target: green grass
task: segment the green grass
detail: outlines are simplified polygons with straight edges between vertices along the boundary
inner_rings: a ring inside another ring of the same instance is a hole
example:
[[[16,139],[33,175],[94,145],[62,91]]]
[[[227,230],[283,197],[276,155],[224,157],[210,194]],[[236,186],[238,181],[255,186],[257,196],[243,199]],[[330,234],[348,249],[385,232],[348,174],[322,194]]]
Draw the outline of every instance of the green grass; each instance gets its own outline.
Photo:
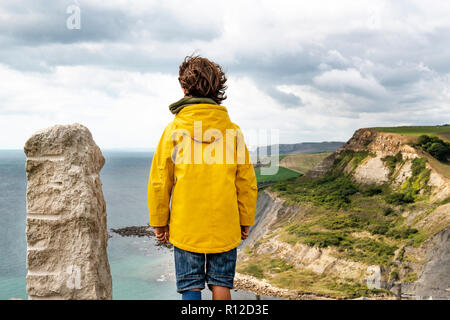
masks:
[[[337,247],[343,256],[352,260],[365,263],[383,265],[388,266],[392,260],[397,246],[388,244],[382,240],[377,240],[369,238],[356,238],[350,235],[352,231],[364,231],[369,227],[375,225],[351,215],[343,215],[336,219],[337,224],[327,224],[327,218],[317,220],[313,223],[297,225],[297,224],[288,225],[284,230],[288,235],[289,242],[293,244],[298,241],[305,244],[322,248],[331,247]],[[325,231],[326,226],[331,229]],[[318,229],[322,231],[313,231]],[[388,225],[387,230],[390,230]]]
[[[387,156],[381,159],[384,163],[384,164],[389,170],[389,176],[390,178],[393,174],[397,165],[403,162],[403,158],[401,152],[399,152],[394,156]]]
[[[296,172],[292,170],[283,167],[279,167],[279,168],[278,172],[274,175],[262,175],[261,172],[261,168],[255,169],[256,179],[257,177],[257,182],[261,183],[262,182],[276,182],[283,181],[289,179],[295,178],[301,176],[301,173]]]
[[[237,270],[241,273],[244,273],[255,277],[259,279],[262,279],[264,276],[264,272],[262,268],[258,265],[253,263],[249,263],[248,265]]]
[[[406,136],[419,136],[425,134],[445,134],[450,133],[450,126],[401,126],[397,127],[378,127],[370,128],[382,132],[400,134]]]
[[[401,187],[402,192],[405,196],[405,198],[412,199],[411,203],[417,198],[419,193],[421,190],[430,191],[430,188],[427,183],[428,183],[430,176],[431,170],[426,168],[427,158],[415,158],[412,162],[411,172],[412,174],[403,184]]]
[[[413,272],[409,273],[404,277],[404,282],[411,283],[417,281],[419,278],[417,274]]]
[[[376,156],[368,151],[360,151],[344,150],[334,161],[332,167],[329,172],[329,174],[341,174],[344,168],[350,164],[353,169],[360,165],[364,159],[365,160],[368,156],[374,157],[372,156]]]
[[[293,180],[286,181],[278,183],[272,186],[273,190],[277,191],[280,195],[284,196],[297,203],[304,202],[309,202],[331,208],[339,208],[347,206],[350,203],[349,196],[358,192],[357,187],[353,184],[348,176],[343,176],[331,175],[320,179],[309,181],[304,181],[300,182]]]
[[[447,198],[440,202],[439,205],[444,205],[450,203],[450,197],[447,197]]]

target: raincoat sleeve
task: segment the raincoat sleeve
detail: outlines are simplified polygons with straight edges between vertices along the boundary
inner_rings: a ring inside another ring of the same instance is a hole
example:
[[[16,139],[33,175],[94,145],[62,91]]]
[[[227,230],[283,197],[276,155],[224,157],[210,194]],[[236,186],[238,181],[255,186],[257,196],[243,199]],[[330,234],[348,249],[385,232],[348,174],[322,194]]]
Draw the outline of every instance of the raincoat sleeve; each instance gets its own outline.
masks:
[[[255,213],[257,200],[257,182],[253,165],[251,161],[247,147],[244,142],[245,154],[245,163],[241,164],[237,163],[236,183],[237,195],[239,212],[240,218],[240,225],[245,226],[250,226],[254,224]]]
[[[148,200],[149,216],[150,226],[157,227],[165,226],[169,224],[170,200],[173,184],[174,168],[174,164],[171,157],[173,147],[173,143],[171,137],[171,125],[169,124],[164,131],[153,157],[150,172],[148,186],[148,192],[147,196]]]

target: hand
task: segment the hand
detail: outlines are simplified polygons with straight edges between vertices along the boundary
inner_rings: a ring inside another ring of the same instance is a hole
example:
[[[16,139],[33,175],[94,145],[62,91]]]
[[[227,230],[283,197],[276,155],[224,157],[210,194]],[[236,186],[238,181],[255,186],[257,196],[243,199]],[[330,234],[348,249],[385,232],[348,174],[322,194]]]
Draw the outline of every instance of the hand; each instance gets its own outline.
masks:
[[[241,239],[244,240],[248,237],[249,233],[249,231],[250,227],[248,226],[241,226]]]
[[[157,240],[162,243],[168,243],[169,241],[169,225],[162,227],[155,227],[155,235]]]

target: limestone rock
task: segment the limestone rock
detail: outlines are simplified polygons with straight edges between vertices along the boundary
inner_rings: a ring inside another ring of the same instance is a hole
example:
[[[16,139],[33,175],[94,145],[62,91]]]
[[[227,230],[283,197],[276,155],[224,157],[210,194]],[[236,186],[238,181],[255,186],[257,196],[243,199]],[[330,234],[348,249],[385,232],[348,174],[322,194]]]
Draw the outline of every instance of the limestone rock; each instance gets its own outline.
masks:
[[[106,205],[104,200],[99,173],[105,162],[99,147],[95,143],[89,130],[78,123],[71,125],[58,125],[36,132],[26,143],[24,149],[27,158],[26,165],[27,181],[27,224],[26,228],[27,246],[27,266],[28,272],[26,280],[27,292],[30,299],[112,299],[112,284],[106,248],[107,244]]]
[[[370,157],[356,168],[353,174],[353,178],[359,183],[368,184],[373,184],[380,185],[388,181],[389,170],[384,166],[383,162],[379,156],[375,157]]]
[[[449,300],[450,298],[450,244],[450,227],[448,227],[434,236],[430,241],[429,247],[427,251],[427,260],[419,279],[415,284],[415,295],[422,297],[432,297],[432,299]]]
[[[381,289],[382,287],[382,280],[381,282],[382,272],[381,267],[376,265],[372,265],[367,268],[366,274],[368,275],[367,281],[366,279],[366,284],[369,289]]]

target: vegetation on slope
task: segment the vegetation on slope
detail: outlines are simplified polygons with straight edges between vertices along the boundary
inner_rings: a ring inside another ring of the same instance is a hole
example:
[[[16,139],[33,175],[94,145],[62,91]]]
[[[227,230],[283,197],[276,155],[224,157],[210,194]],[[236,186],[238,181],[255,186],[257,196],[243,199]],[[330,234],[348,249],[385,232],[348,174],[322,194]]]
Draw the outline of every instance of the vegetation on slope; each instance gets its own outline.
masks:
[[[265,278],[278,287],[297,290],[298,293],[309,293],[311,292],[336,298],[353,298],[361,296],[367,296],[378,293],[385,293],[385,290],[371,290],[365,285],[351,279],[343,279],[335,277],[329,277],[324,274],[320,274],[307,270],[296,267],[281,259],[274,258],[268,254],[258,255],[254,254],[251,250],[247,250],[248,259],[240,264],[237,269],[238,272],[248,274],[260,279]]]
[[[418,137],[417,142],[413,146],[418,147],[427,152],[431,155],[438,160],[442,162],[447,162],[450,155],[450,142],[446,142],[439,138],[434,136],[422,135]]]
[[[440,126],[410,126],[388,127],[378,127],[370,128],[382,132],[400,134],[406,136],[413,136],[428,135],[432,134],[447,137],[450,133],[450,125],[444,125]]]
[[[319,179],[309,180],[303,177],[298,179],[285,181],[275,184],[272,188],[291,202],[295,203],[308,202],[336,209],[353,207],[353,205],[349,197],[355,194],[360,194],[364,196],[382,195],[387,204],[401,205],[413,202],[424,197],[418,192],[427,187],[430,171],[425,165],[427,160],[424,158],[417,158],[412,161],[412,176],[406,180],[402,186],[400,191],[395,191],[387,184],[380,186],[359,185],[352,181],[350,174],[343,173],[342,170],[349,165],[355,168],[366,158],[371,154],[365,151],[355,152],[350,150],[346,150],[339,155],[335,160],[333,166],[325,176]],[[394,160],[388,158],[384,158],[390,167],[398,162],[403,161],[400,153]]]
[[[345,150],[335,159],[332,167],[325,176],[319,179],[309,179],[304,176],[275,183],[271,188],[286,200],[287,204],[302,204],[302,213],[294,217],[280,217],[270,229],[275,230],[271,237],[276,235],[278,240],[294,245],[298,243],[325,248],[334,248],[337,257],[370,265],[374,264],[379,265],[389,272],[391,281],[400,278],[399,273],[404,257],[402,248],[406,246],[418,247],[432,235],[430,230],[413,228],[406,220],[402,212],[416,210],[422,212],[419,216],[432,212],[440,203],[430,203],[426,201],[429,196],[428,182],[430,175],[430,170],[426,168],[427,158],[417,158],[412,160],[412,175],[398,188],[392,189],[392,180],[382,185],[365,185],[356,183],[349,172],[363,162],[367,157],[374,156],[368,152]],[[337,280],[279,263],[280,272],[274,272],[269,264],[275,257],[260,260],[260,255],[249,254],[245,263],[239,263],[240,272],[269,279],[273,283],[285,287],[290,287],[335,295],[358,295],[364,293],[364,285],[354,292],[350,292],[345,289],[350,282],[343,285],[346,280]],[[394,172],[403,165],[406,160],[399,154],[381,159],[390,170],[390,178],[394,179]],[[403,281],[409,281],[414,275],[404,276]],[[334,285],[334,290],[328,290]],[[288,275],[292,278],[288,282]]]
[[[389,177],[392,177],[397,165],[401,163],[403,160],[402,154],[400,152],[393,156],[389,155],[381,159],[383,161],[385,166],[389,169]]]

